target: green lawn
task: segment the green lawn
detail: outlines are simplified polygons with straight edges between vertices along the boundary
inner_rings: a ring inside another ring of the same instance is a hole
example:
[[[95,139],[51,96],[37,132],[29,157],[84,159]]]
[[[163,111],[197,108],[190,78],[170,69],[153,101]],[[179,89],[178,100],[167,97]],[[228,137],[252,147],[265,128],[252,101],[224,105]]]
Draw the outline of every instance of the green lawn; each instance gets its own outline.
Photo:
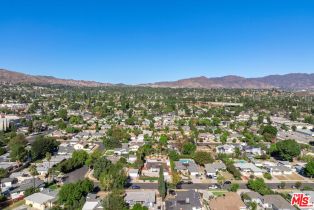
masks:
[[[218,197],[223,195],[229,191],[223,191],[219,190],[221,191],[215,190],[210,190],[210,192],[212,192],[214,196],[217,196]]]
[[[3,209],[4,210],[12,210],[24,204],[25,204],[25,200],[21,200],[16,202],[15,202],[11,205]]]
[[[141,176],[139,179],[146,181],[157,181],[158,179],[158,177],[149,177]]]

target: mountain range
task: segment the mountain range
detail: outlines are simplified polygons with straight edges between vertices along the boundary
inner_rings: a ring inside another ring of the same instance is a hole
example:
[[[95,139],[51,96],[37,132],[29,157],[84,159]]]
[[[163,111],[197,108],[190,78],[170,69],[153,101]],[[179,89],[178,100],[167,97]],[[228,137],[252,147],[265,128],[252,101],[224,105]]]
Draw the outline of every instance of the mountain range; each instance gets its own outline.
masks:
[[[279,75],[271,75],[263,77],[253,78],[246,78],[232,75],[221,77],[208,78],[203,76],[174,81],[150,83],[146,84],[140,84],[139,86],[159,87],[182,88],[230,88],[263,89],[267,89],[276,88],[294,90],[314,90],[314,73],[309,74],[303,73],[289,73],[291,74]],[[50,76],[35,76],[12,71],[0,69],[0,83],[23,84],[30,84],[41,85],[45,84],[74,86],[93,87],[111,86],[114,84],[108,83],[104,83],[92,81],[65,79],[61,79]],[[124,84],[115,84],[119,86]]]
[[[110,86],[113,84],[108,83],[104,83],[92,81],[79,80],[67,79],[61,79],[50,76],[35,76],[8,70],[2,69],[0,69],[0,83],[21,84],[29,84],[40,85],[44,84],[57,85],[74,86],[91,87]]]
[[[314,90],[314,74],[298,73],[290,73],[292,74],[278,75],[271,75],[263,77],[255,78],[247,78],[236,76],[231,75],[227,76],[219,77],[208,78],[203,76],[168,82],[161,82],[145,84],[143,86],[160,87],[183,88],[234,88],[257,89],[264,89],[277,88],[289,90],[304,90],[302,89],[310,90],[308,89]]]

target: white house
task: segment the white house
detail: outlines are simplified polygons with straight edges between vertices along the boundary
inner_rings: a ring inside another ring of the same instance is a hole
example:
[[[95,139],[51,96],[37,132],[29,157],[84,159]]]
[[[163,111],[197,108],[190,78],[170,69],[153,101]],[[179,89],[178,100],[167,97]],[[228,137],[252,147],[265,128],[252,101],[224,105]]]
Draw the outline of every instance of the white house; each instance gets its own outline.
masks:
[[[137,159],[136,155],[129,155],[127,162],[130,163],[135,163]]]
[[[76,150],[83,150],[87,145],[87,143],[80,142],[76,144],[75,143],[74,148]]]
[[[225,170],[226,168],[225,164],[223,163],[214,163],[212,164],[205,164],[205,168],[206,174],[207,177],[216,178],[217,176],[217,172],[220,170]]]
[[[44,191],[42,192],[38,192],[26,197],[25,200],[25,204],[30,206],[35,209],[40,210],[45,210],[50,208],[53,206],[53,202],[56,201],[56,192],[52,192]]]
[[[231,145],[221,145],[216,147],[216,151],[219,155],[220,153],[223,154],[233,154],[235,149],[235,146]]]
[[[262,176],[266,171],[266,170],[259,168],[252,163],[244,162],[236,162],[238,163],[234,163],[234,166],[239,169],[242,173],[255,175],[256,176]]]
[[[1,181],[1,191],[4,192],[7,190],[8,190],[12,187],[14,182],[16,179],[12,178],[3,178]]]
[[[131,179],[135,179],[139,177],[139,170],[137,169],[129,169],[128,174],[128,175]]]
[[[285,166],[266,166],[268,172],[272,175],[291,175],[293,171],[289,168]]]

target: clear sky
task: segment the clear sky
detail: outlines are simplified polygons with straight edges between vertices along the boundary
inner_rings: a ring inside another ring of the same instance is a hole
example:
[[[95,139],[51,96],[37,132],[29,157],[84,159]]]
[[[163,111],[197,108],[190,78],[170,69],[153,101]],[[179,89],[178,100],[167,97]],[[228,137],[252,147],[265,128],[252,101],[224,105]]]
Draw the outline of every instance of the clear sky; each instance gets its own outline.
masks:
[[[272,74],[283,74],[293,72],[314,73],[314,0],[246,0],[219,0],[213,1],[189,0],[130,0],[126,1],[118,0],[87,0],[83,1],[51,0],[0,0],[0,67],[21,72],[38,75],[50,75],[63,78],[68,78],[132,84],[174,80],[203,75],[208,77],[228,75],[236,75],[250,77],[254,77]]]

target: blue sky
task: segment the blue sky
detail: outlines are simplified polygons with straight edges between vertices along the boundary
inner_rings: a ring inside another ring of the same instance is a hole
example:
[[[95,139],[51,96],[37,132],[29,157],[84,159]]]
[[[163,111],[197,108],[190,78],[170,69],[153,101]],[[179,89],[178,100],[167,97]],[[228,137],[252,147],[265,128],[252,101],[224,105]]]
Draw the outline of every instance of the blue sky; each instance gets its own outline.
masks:
[[[124,1],[120,0],[104,1],[30,0],[0,0],[0,67],[21,72],[38,75],[50,75],[63,78],[68,78],[132,84],[160,81],[167,81],[203,75],[209,77],[228,75],[236,75],[250,77],[254,77],[272,74],[283,74],[293,72],[314,73],[314,1],[308,0],[278,0],[274,1],[266,0],[229,1],[221,0],[212,1],[190,0],[146,0],[140,1],[134,0]]]

